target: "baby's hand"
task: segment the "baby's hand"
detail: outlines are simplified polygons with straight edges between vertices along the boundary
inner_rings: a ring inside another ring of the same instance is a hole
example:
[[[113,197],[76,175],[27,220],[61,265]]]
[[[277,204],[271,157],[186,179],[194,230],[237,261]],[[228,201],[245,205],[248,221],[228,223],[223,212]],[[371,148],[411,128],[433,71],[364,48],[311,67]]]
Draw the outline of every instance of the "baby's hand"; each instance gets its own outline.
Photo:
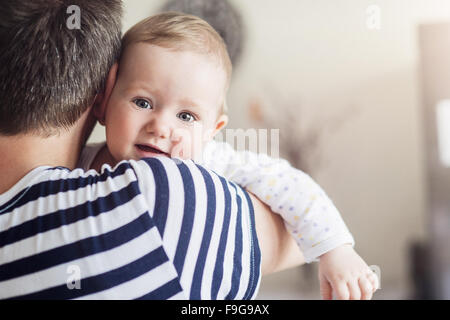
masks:
[[[201,161],[202,157],[203,149],[203,144],[204,142],[199,134],[194,132],[192,135],[190,133],[180,129],[181,130],[174,130],[170,137],[171,143],[171,147],[170,154],[171,158],[177,158],[185,160],[189,159],[193,160],[197,162]],[[196,130],[194,127],[194,131],[197,131],[201,129],[201,125],[199,128],[198,125]],[[199,138],[196,141],[195,138]]]
[[[190,148],[188,147],[186,142],[183,136],[174,132],[171,137],[172,147],[170,151],[170,154],[171,158],[189,159],[191,155],[189,151],[190,151]]]
[[[332,300],[332,293],[334,292],[337,298],[341,300],[370,300],[374,292],[378,289],[379,285],[377,276],[354,250],[351,245],[346,244],[332,250],[321,256],[319,261],[319,277],[321,294],[323,299],[328,300]]]

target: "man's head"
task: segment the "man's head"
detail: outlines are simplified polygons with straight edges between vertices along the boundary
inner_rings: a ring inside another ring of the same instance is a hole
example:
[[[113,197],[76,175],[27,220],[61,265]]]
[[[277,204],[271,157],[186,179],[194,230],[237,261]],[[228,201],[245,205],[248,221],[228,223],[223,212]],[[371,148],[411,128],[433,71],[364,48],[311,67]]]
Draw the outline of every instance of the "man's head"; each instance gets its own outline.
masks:
[[[128,31],[124,36],[117,80],[107,103],[98,114],[101,123],[105,124],[108,149],[115,160],[136,159],[162,154],[185,158],[199,158],[204,141],[210,140],[227,122],[227,117],[224,113],[225,98],[231,75],[231,63],[223,40],[209,24],[199,18],[181,13],[167,12],[143,20]]]
[[[120,53],[121,21],[122,9],[121,0],[17,0],[3,2],[0,6],[0,135],[14,135],[31,133],[45,136],[56,134],[62,129],[71,127],[94,101],[96,94],[102,91],[110,68],[117,59]],[[80,28],[70,28],[68,21],[75,18],[80,20]],[[72,6],[79,8],[80,17],[72,17],[76,12],[67,9]]]

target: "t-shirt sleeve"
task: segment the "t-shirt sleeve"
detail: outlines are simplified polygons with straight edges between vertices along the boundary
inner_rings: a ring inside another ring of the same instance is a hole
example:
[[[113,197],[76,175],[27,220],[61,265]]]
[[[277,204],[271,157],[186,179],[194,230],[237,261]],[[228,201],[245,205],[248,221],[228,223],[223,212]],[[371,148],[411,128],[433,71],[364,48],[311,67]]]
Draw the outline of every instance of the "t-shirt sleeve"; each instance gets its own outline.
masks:
[[[191,161],[158,157],[131,162],[137,176],[140,188],[149,208],[149,212],[159,231],[165,251],[176,270],[183,290],[190,299],[252,299],[256,297],[261,277],[261,255],[256,234],[254,214],[251,201],[247,193],[239,186]]]

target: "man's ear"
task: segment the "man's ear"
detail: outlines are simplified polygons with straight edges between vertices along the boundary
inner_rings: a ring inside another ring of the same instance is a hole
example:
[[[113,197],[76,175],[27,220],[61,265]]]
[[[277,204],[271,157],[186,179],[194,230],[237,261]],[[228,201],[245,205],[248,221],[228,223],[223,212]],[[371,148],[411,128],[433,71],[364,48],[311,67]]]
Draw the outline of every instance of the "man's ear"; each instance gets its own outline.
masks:
[[[228,124],[228,117],[226,114],[222,114],[217,120],[215,125],[215,129],[214,129],[212,137],[213,137],[222,129]]]
[[[104,91],[98,94],[96,99],[94,103],[93,112],[100,124],[104,125],[105,121],[106,107],[116,81],[117,72],[118,68],[118,63],[116,62],[111,68],[108,75],[105,85]]]

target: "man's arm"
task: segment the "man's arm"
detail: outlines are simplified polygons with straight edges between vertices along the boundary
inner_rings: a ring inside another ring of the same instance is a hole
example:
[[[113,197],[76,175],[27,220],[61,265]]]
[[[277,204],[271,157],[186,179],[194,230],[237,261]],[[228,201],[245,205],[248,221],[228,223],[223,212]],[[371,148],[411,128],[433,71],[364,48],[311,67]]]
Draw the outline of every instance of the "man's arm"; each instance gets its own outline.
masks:
[[[304,264],[305,262],[303,255],[292,237],[286,229],[282,218],[277,214],[272,212],[268,206],[261,201],[255,196],[249,192],[250,197],[254,206],[257,235],[261,252],[261,271],[263,275],[276,272],[296,266]]]

